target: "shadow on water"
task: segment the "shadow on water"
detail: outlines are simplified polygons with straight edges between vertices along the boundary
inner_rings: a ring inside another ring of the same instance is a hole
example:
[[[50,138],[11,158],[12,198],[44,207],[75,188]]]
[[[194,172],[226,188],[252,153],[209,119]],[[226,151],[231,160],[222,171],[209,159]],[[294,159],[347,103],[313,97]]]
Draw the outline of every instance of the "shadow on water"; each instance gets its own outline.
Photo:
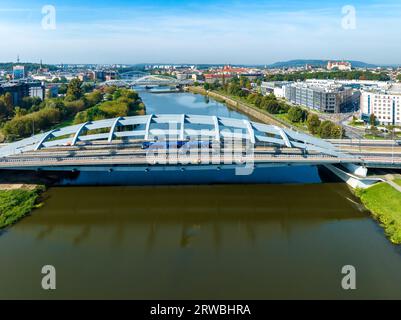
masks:
[[[24,227],[32,225],[51,224],[55,226],[84,226],[88,225],[99,226],[113,224],[117,225],[160,224],[195,224],[215,222],[241,221],[255,223],[280,221],[284,223],[294,220],[317,222],[326,220],[363,218],[357,200],[345,185],[330,184],[320,185],[257,185],[191,186],[183,187],[179,186],[137,187],[60,187],[51,189],[46,195],[48,199],[45,207],[36,211],[35,217],[24,222]]]
[[[229,299],[254,298],[345,298],[338,284],[341,266],[351,263],[358,266],[360,281],[366,284],[354,297],[399,297],[401,290],[401,258],[381,233],[376,232],[376,225],[358,205],[358,201],[344,184],[328,183],[307,185],[247,185],[131,187],[59,187],[48,190],[46,205],[16,225],[0,238],[0,248],[4,260],[0,266],[1,298],[44,298],[48,296],[37,285],[40,281],[40,268],[46,264],[54,264],[58,271],[58,289],[52,295],[56,298],[133,298],[140,299],[203,298]]]

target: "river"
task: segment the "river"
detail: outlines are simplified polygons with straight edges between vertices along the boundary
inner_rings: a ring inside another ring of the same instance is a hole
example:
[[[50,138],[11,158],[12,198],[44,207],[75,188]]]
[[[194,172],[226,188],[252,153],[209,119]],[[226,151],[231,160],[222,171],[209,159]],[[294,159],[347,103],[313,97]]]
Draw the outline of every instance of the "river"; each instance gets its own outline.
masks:
[[[344,183],[328,182],[321,184],[269,185],[174,186],[134,187],[53,187],[44,195],[45,205],[11,228],[0,234],[0,299],[20,298],[29,299],[107,298],[120,299],[252,299],[337,298],[341,299],[378,298],[401,298],[401,249],[389,243],[378,224],[373,220]],[[212,100],[207,103],[203,96],[188,93],[156,94],[140,92],[149,113],[187,113],[247,118]],[[54,265],[57,273],[57,290],[45,292],[41,287],[41,270],[44,265]],[[341,288],[341,268],[349,264],[356,268],[356,290],[346,291]]]

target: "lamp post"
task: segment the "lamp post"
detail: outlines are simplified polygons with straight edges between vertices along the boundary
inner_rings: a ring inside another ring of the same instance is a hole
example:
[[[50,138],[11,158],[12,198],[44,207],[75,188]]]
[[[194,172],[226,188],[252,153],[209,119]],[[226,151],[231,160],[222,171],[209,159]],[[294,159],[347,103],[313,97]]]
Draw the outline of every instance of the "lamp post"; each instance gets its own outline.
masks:
[[[394,134],[395,129],[393,125],[392,130],[392,141],[393,139],[392,144],[392,164],[394,164],[394,146],[396,142],[395,143]]]

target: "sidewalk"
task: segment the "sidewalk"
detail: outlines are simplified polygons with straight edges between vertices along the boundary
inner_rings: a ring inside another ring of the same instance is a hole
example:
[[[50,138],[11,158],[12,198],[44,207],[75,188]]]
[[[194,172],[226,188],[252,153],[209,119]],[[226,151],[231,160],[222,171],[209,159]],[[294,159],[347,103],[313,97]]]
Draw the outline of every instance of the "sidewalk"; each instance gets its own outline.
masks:
[[[393,181],[391,180],[387,180],[386,178],[386,182],[394,188],[401,193],[401,186],[400,186]]]

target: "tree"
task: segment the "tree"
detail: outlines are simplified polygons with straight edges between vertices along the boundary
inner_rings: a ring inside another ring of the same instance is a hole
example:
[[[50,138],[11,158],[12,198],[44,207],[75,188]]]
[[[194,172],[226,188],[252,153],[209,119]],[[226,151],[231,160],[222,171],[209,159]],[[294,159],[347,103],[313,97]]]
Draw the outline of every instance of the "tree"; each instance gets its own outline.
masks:
[[[4,120],[5,119],[10,115],[9,111],[6,106],[3,100],[0,100],[0,121]]]
[[[307,113],[302,108],[298,107],[291,107],[288,112],[288,119],[292,122],[301,122],[305,120],[307,116]]]
[[[373,127],[377,126],[376,125],[376,118],[375,114],[371,114],[369,120],[370,125]]]
[[[328,120],[327,120],[323,122],[322,123],[319,129],[319,134],[321,138],[326,139],[332,138],[334,139],[338,139],[343,137],[344,135],[344,129],[340,126]]]
[[[67,93],[66,97],[66,101],[71,101],[78,100],[83,97],[84,92],[82,88],[82,86],[83,82],[79,79],[77,78],[73,78],[68,85]]]
[[[21,102],[20,107],[27,110],[31,109],[33,107],[38,106],[41,104],[42,100],[38,97],[24,97]]]
[[[59,109],[46,107],[34,113],[23,115],[17,115],[11,120],[6,123],[2,129],[3,133],[8,141],[12,141],[19,138],[27,137],[42,130],[46,130],[60,121],[61,117],[61,113]]]
[[[310,114],[308,117],[307,121],[307,125],[308,129],[311,134],[318,134],[321,123],[320,119],[319,118],[316,114]]]
[[[324,120],[326,121],[323,121],[319,129],[319,134],[321,138],[326,139],[331,138],[334,123],[328,120]]]
[[[19,117],[27,114],[27,111],[24,109],[20,107],[16,107],[15,110],[15,117]]]
[[[4,102],[6,106],[9,110],[12,110],[13,108],[13,101],[11,93],[7,92],[4,96]]]
[[[61,94],[66,94],[67,92],[68,86],[65,84],[61,84],[58,89],[58,93]]]
[[[279,114],[281,111],[281,107],[280,103],[276,100],[267,100],[265,103],[265,105],[266,111],[272,114]]]
[[[259,93],[258,96],[256,98],[254,103],[256,107],[261,108],[263,99],[261,95]]]
[[[85,109],[77,105],[74,111],[80,111],[75,116],[74,123],[79,123],[123,116],[145,114],[145,107],[140,98],[137,92],[132,90],[115,88],[112,92],[104,95],[109,98],[103,101],[103,94],[99,94],[97,90],[85,96],[87,100],[86,106],[95,103],[94,105],[84,110]],[[66,103],[66,107],[70,104],[75,104],[83,100],[82,99],[77,101]]]
[[[4,96],[0,96],[0,120],[2,120],[6,119],[11,116],[13,112],[13,107],[11,102],[10,104],[10,97],[12,96],[8,96],[7,99],[5,95]]]
[[[90,107],[94,106],[102,101],[103,97],[103,96],[102,92],[98,90],[94,90],[94,91],[86,95],[86,99],[87,101],[88,107]]]
[[[331,131],[331,135],[330,138],[335,139],[339,139],[343,138],[343,137],[345,133],[344,129],[341,126],[333,124]]]
[[[89,93],[90,92],[94,89],[94,85],[90,83],[84,83],[82,87],[82,89],[85,93]]]

